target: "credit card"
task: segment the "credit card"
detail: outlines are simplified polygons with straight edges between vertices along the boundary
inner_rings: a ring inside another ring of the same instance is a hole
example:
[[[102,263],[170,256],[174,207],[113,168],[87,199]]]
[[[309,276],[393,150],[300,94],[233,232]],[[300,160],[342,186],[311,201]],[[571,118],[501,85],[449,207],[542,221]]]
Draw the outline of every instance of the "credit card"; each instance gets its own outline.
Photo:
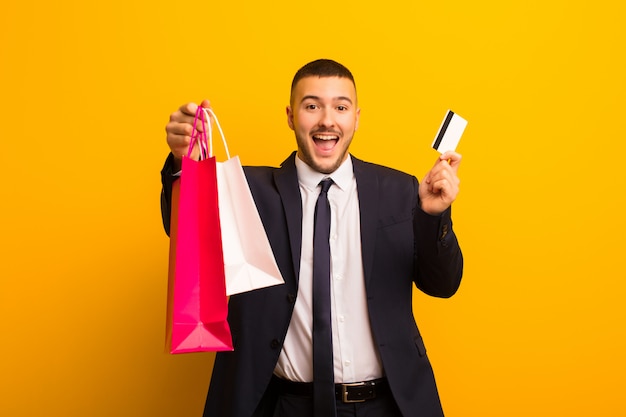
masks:
[[[443,154],[447,151],[455,151],[468,122],[460,116],[449,110],[448,110],[436,135],[432,145],[434,149]]]

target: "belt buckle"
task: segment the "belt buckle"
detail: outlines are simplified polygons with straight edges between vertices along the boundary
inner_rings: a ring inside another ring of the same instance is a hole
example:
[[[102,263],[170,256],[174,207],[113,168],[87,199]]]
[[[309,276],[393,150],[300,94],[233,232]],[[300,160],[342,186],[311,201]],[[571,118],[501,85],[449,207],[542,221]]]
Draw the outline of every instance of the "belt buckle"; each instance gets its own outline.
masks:
[[[345,403],[354,403],[365,402],[366,400],[365,398],[361,399],[349,399],[348,397],[349,393],[348,392],[348,388],[353,387],[364,386],[367,384],[364,382],[358,382],[356,383],[350,383],[342,384],[342,401]],[[370,398],[374,398],[375,394],[374,395]]]

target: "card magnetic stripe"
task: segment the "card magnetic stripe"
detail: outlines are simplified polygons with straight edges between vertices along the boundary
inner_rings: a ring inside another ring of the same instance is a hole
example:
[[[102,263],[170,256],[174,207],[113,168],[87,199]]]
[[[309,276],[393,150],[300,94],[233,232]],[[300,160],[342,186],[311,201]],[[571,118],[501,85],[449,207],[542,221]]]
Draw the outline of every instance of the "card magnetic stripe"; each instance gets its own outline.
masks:
[[[437,137],[433,146],[434,149],[438,149],[449,125],[454,115],[454,112],[450,111],[449,110],[439,132]]]

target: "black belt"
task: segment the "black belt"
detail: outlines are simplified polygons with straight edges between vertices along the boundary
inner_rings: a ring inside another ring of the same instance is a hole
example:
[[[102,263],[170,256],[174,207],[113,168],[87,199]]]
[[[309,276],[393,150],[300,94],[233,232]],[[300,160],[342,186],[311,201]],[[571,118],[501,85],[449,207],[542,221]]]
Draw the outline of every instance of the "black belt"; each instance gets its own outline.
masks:
[[[361,382],[339,384],[335,384],[335,392],[337,400],[341,401],[345,403],[362,402],[382,396],[390,392],[389,387],[386,377],[373,380]],[[313,391],[313,383],[295,382],[290,381],[274,376],[273,380],[280,393],[301,396],[312,397]]]

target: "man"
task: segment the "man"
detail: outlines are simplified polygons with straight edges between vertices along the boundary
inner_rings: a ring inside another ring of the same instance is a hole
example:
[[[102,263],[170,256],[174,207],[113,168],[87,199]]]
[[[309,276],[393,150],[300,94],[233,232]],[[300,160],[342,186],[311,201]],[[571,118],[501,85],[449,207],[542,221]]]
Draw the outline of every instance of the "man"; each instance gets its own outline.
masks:
[[[235,352],[217,353],[204,416],[396,416],[443,416],[432,369],[412,313],[412,285],[432,296],[451,297],[461,282],[463,259],[451,225],[450,206],[458,194],[460,155],[451,151],[441,156],[419,186],[414,176],[359,160],[347,153],[360,117],[354,78],[348,69],[332,60],[316,60],[302,67],[293,79],[286,121],[296,135],[297,149],[279,168],[245,166],[244,170],[285,284],[230,297],[229,319]],[[162,208],[166,230],[169,224],[171,185],[187,151],[196,105],[191,102],[172,114],[166,132],[171,153],[163,170]],[[324,353],[319,328],[326,325],[332,332],[332,344]],[[313,242],[324,227],[318,225],[327,215],[331,218],[329,235]],[[324,302],[317,285],[329,285],[330,299]],[[325,325],[313,311],[327,311]],[[325,251],[330,251],[330,260],[318,261]],[[330,385],[330,404],[325,393]],[[210,107],[205,100],[200,106]]]

